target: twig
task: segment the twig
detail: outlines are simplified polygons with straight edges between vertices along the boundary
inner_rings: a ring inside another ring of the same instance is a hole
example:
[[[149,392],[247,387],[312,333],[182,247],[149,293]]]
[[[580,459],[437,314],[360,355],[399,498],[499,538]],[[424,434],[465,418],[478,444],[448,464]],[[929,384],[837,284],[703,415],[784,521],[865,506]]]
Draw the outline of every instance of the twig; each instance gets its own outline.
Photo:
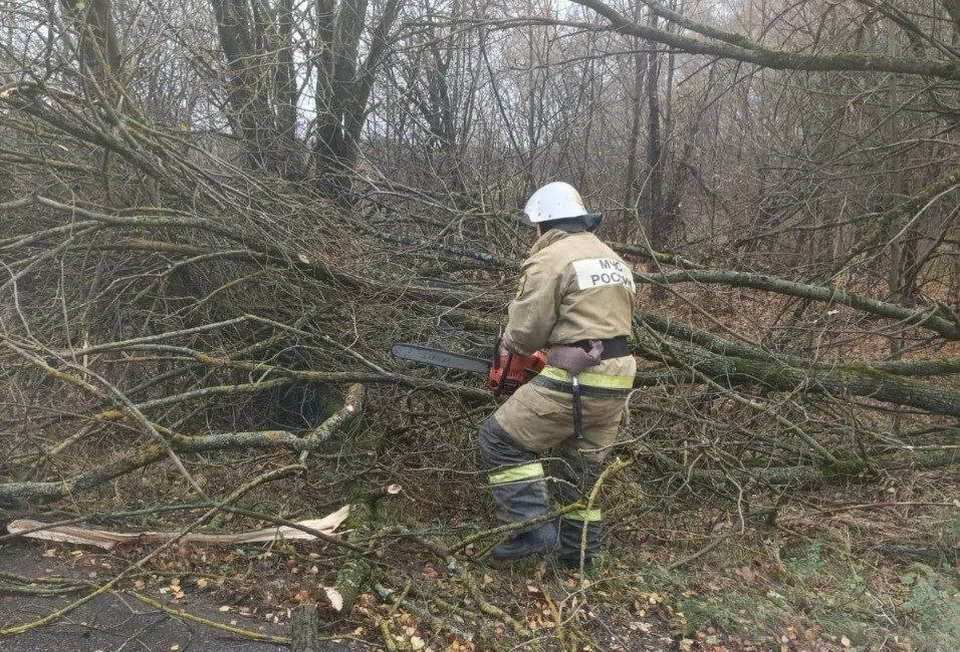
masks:
[[[332,435],[358,416],[362,412],[365,389],[362,384],[352,384],[348,391],[344,406],[337,412],[311,431],[303,440],[303,448],[298,460],[300,464],[304,464],[311,450],[321,444]]]
[[[414,614],[419,618],[431,624],[432,628],[438,632],[447,631],[459,637],[468,638],[470,634],[451,624],[434,614],[430,608],[424,608],[417,605],[407,598],[405,590],[406,586],[401,591],[399,595],[392,589],[380,583],[376,583],[374,587],[380,597],[391,604],[391,615],[401,607]],[[446,609],[457,609],[456,613],[462,617],[464,610],[448,604],[440,600],[435,600],[434,603]],[[476,619],[478,615],[470,613],[469,616]],[[406,585],[412,584],[408,580]]]
[[[611,464],[599,475],[592,488],[587,498],[586,504],[583,508],[587,513],[593,508],[603,484],[617,473],[633,464],[633,460],[629,459],[618,459]],[[581,531],[581,537],[579,555],[580,577],[579,581],[581,590],[585,589],[585,584],[587,580],[583,567],[585,560],[587,545],[587,539],[588,531],[587,526],[588,520],[583,520],[584,525]]]
[[[121,410],[126,414],[134,418],[161,447],[182,476],[198,495],[209,501],[205,493],[186,469],[168,442],[145,417],[138,407],[111,383],[100,375],[67,360],[61,360],[64,364],[93,377],[106,387],[109,393],[121,406]],[[105,393],[98,388],[79,377],[54,368],[41,358],[17,346],[8,339],[3,344],[42,371],[53,377],[77,386],[98,397],[103,398]]]
[[[154,600],[137,591],[123,591],[122,593],[131,595],[138,600],[166,614],[182,620],[194,622],[244,638],[283,645],[289,645],[291,641],[290,637],[268,635],[217,622],[186,611],[172,608]]]
[[[743,533],[743,527],[742,525],[735,530],[723,534],[715,538],[704,547],[688,557],[683,558],[667,566],[666,570],[671,571],[686,565],[707,554],[728,538]]]

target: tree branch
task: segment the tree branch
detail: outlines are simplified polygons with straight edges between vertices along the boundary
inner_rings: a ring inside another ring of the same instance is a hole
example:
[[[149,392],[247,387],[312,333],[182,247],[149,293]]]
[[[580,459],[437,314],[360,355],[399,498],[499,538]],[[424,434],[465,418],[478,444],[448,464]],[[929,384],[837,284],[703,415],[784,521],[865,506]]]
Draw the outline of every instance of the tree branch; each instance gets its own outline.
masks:
[[[814,55],[770,49],[746,40],[742,37],[730,34],[684,19],[685,25],[697,25],[695,31],[722,40],[718,43],[684,36],[653,27],[642,25],[628,19],[611,7],[597,0],[572,0],[577,4],[590,8],[608,20],[615,31],[666,45],[691,54],[701,54],[750,63],[766,68],[785,70],[887,72],[914,75],[923,75],[956,81],[960,81],[960,62],[897,57],[857,52]]]

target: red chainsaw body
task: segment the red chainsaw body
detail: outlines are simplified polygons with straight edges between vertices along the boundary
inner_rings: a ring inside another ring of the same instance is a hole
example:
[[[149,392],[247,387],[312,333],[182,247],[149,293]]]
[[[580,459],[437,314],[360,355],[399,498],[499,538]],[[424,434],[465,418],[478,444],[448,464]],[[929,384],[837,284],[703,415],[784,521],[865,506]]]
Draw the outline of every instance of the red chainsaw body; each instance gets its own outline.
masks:
[[[527,382],[541,371],[546,363],[546,354],[542,351],[537,351],[530,355],[523,355],[516,353],[511,353],[497,347],[490,369],[488,379],[488,387],[496,395],[500,394],[507,395],[511,394],[521,385]]]

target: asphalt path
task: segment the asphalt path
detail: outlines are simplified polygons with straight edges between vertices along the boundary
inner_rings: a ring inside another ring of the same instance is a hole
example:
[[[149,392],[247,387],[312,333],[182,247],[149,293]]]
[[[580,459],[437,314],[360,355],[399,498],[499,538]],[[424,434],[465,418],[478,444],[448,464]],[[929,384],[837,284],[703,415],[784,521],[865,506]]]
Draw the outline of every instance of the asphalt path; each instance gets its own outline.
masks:
[[[133,652],[226,652],[272,652],[289,649],[275,644],[246,640],[203,624],[175,618],[128,595],[106,592],[85,603],[54,622],[16,635],[0,638],[0,650],[7,652],[61,651],[66,652],[114,652],[123,650]],[[90,579],[91,573],[98,573],[94,581],[105,582],[113,575],[103,571],[102,560],[109,558],[84,548],[82,555],[71,555],[69,551],[61,552],[55,557],[44,556],[43,543],[23,542],[0,546],[0,571],[30,578]],[[37,596],[5,593],[0,577],[0,630],[34,621],[77,600],[84,592],[61,596]],[[284,636],[286,628],[261,620],[239,617],[233,612],[222,613],[212,597],[202,593],[184,595],[176,604],[167,603],[170,607],[188,612],[213,621],[268,635]],[[331,643],[325,650],[345,652],[361,649],[356,647]],[[154,591],[149,597],[162,603],[168,600]],[[112,564],[114,569],[122,564]]]

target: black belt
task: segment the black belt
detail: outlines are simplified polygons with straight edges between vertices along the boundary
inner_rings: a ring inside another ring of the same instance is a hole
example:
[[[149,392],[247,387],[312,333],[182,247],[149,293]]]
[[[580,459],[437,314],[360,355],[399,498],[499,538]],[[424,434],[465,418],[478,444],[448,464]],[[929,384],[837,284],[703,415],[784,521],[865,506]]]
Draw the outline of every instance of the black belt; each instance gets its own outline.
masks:
[[[601,361],[625,356],[630,354],[626,336],[617,336],[612,338],[600,340],[603,346],[603,350],[600,356]],[[569,344],[564,344],[560,346],[570,346],[582,348],[587,353],[592,349],[591,340],[585,339]]]

